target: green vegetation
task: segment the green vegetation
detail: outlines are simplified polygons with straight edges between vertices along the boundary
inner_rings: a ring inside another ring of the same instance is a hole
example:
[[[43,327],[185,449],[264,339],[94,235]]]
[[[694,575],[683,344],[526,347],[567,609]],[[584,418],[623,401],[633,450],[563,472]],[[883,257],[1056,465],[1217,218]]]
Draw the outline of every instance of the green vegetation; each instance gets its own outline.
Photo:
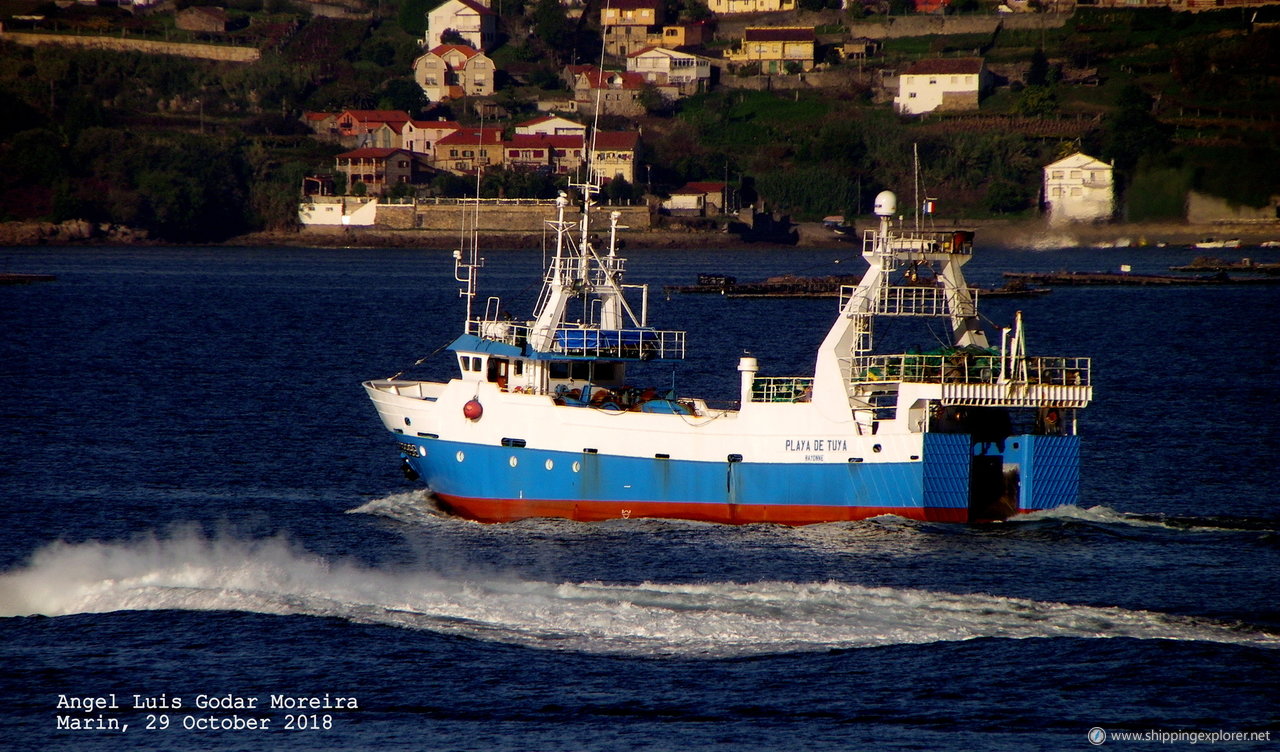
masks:
[[[1188,14],[1159,9],[1080,9],[1064,27],[888,40],[882,57],[857,65],[899,67],[922,57],[981,55],[1005,77],[976,113],[899,119],[884,102],[872,103],[867,83],[836,90],[760,91],[727,88],[668,104],[650,90],[637,181],[661,193],[693,180],[727,180],[781,210],[810,219],[833,213],[865,214],[876,192],[889,187],[904,196],[913,182],[911,150],[919,148],[923,193],[938,199],[945,213],[972,217],[1034,212],[1044,163],[1077,149],[1115,163],[1126,217],[1135,219],[1180,217],[1188,190],[1205,191],[1239,206],[1263,207],[1280,189],[1280,86],[1280,29],[1250,26],[1250,14],[1233,11]],[[331,172],[336,147],[311,139],[298,117],[306,110],[401,109],[418,116],[429,106],[410,74],[431,0],[367,1],[368,18],[315,18],[281,0],[229,0],[229,14],[248,23],[224,35],[178,31],[171,13],[132,16],[115,8],[60,7],[35,0],[0,0],[0,16],[45,14],[44,30],[248,45],[263,51],[259,63],[238,64],[70,47],[0,45],[0,205],[1,219],[84,219],[132,224],[170,240],[209,241],[247,230],[286,227],[294,221],[301,178],[308,173]],[[557,0],[505,0],[499,6],[506,43],[492,55],[504,73],[494,100],[515,118],[529,115],[534,97],[559,87],[563,64],[598,59],[601,38],[592,21],[569,20]],[[494,171],[481,184],[482,195],[552,195],[556,185],[545,177]],[[702,0],[668,0],[668,16],[695,20],[708,14]],[[473,191],[475,184],[442,176],[431,189],[444,194]],[[467,120],[472,113],[459,105],[433,112]],[[614,198],[629,197],[637,187],[617,183]],[[631,127],[635,124],[606,117],[605,128]],[[821,31],[837,35],[841,26],[829,23]],[[813,8],[831,6],[824,0],[805,0]]]

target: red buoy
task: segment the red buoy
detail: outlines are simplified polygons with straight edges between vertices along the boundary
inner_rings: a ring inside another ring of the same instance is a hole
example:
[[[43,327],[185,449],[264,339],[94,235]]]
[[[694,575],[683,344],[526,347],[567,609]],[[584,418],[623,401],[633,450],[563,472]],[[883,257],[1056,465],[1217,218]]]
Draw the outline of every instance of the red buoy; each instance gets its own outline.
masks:
[[[463,409],[464,417],[473,421],[477,420],[483,415],[483,408],[481,404],[478,400],[473,399],[465,403]]]

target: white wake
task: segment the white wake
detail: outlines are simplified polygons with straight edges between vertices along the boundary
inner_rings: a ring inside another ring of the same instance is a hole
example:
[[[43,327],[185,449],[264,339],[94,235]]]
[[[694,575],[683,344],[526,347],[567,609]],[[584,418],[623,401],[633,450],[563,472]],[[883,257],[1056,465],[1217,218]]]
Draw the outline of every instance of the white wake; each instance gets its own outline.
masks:
[[[1036,601],[980,594],[957,594],[833,583],[781,582],[623,585],[543,582],[481,575],[460,579],[417,571],[390,571],[318,557],[280,539],[245,540],[188,535],[108,543],[52,544],[37,552],[27,566],[0,575],[0,616],[61,615],[129,610],[229,610],[270,614],[318,616],[425,630],[532,647],[636,655],[729,656],[950,641],[980,638],[1109,637],[1206,641],[1276,648],[1280,639],[1254,630],[1153,612]]]

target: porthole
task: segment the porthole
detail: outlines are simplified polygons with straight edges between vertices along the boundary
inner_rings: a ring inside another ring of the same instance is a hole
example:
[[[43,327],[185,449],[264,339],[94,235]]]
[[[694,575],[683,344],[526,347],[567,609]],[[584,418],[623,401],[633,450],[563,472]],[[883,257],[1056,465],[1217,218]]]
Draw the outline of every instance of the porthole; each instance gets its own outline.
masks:
[[[549,471],[553,470],[554,466],[554,461],[548,457],[544,464],[545,469]]]
[[[422,457],[427,457],[427,450],[425,446],[420,445],[418,448],[419,455]]]
[[[880,453],[883,447],[879,444],[875,444],[872,448],[873,452]]]
[[[581,466],[580,462],[575,461],[572,464],[571,468],[574,473],[580,472]]]
[[[514,468],[518,465],[518,461],[517,457],[513,455],[509,457],[509,466]]]
[[[411,425],[411,421],[410,417],[406,416],[404,418],[404,423],[407,427]]]
[[[465,460],[465,455],[463,451],[460,450],[455,454],[457,462],[461,463]]]

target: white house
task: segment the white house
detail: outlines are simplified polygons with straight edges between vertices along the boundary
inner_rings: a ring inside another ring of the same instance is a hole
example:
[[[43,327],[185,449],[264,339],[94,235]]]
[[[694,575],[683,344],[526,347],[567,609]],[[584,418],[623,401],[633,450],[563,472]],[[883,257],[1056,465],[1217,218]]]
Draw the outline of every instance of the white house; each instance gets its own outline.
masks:
[[[902,114],[913,115],[939,110],[955,111],[960,110],[977,110],[981,94],[987,89],[989,75],[981,58],[944,58],[917,61],[899,76],[899,93],[894,100],[895,110]]]
[[[378,199],[374,198],[359,198],[347,196],[311,196],[299,205],[298,220],[304,226],[321,226],[340,227],[353,226],[370,227],[374,225],[376,219]]]
[[[485,54],[469,46],[445,44],[434,48],[414,61],[414,78],[429,99],[435,101],[460,98],[466,96],[484,96],[494,93],[494,63]]]
[[[620,176],[629,183],[635,184],[635,165],[639,136],[638,132],[595,131],[589,154],[592,177],[605,183]]]
[[[441,119],[428,121],[416,120],[411,119],[404,124],[401,131],[401,146],[411,152],[432,155],[434,150],[434,145],[443,137],[463,127],[458,122]]]
[[[710,216],[724,212],[726,183],[720,182],[690,182],[681,188],[672,192],[670,197],[662,202],[662,206],[672,215],[683,216]]]
[[[1078,152],[1044,167],[1044,196],[1045,208],[1050,224],[1062,224],[1075,221],[1103,221],[1111,219],[1114,209],[1113,166],[1089,156]]]
[[[570,135],[585,136],[587,129],[586,125],[555,115],[547,115],[520,123],[515,126],[515,135]]]
[[[711,65],[709,59],[683,52],[659,47],[647,47],[628,56],[627,61],[627,70],[641,74],[648,83],[661,87],[670,87],[677,94],[683,96],[706,91],[709,86],[711,75]]]
[[[446,31],[454,32],[470,46],[478,50],[487,51],[493,48],[497,41],[497,16],[485,3],[474,0],[447,0],[428,13],[428,25],[422,47],[431,49],[447,43],[442,39]]]

